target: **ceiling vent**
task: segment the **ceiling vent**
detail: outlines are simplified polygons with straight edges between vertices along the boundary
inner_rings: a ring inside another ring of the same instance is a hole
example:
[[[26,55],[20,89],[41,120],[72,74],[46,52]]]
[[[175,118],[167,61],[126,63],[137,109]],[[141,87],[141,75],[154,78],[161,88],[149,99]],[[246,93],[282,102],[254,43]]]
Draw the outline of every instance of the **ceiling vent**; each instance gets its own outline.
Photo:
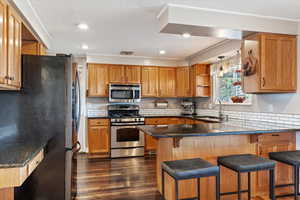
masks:
[[[124,55],[129,56],[134,54],[134,52],[132,51],[122,51],[121,50],[120,55]]]

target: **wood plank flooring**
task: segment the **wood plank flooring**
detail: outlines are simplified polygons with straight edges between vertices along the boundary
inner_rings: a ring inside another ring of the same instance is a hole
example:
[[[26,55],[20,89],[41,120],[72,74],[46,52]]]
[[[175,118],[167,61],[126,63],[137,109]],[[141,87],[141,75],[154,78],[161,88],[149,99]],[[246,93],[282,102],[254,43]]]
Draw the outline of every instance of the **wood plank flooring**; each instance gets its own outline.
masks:
[[[163,200],[163,199],[158,191],[157,192],[155,159],[154,157],[138,158],[112,159],[106,159],[89,156],[85,154],[80,154],[74,162],[74,168],[73,185],[72,189],[73,193],[73,200]],[[252,200],[265,200],[270,199],[267,197],[261,198],[257,197]],[[283,200],[294,199],[292,198],[283,198]],[[231,200],[237,200],[235,198]]]
[[[73,200],[142,200],[163,200],[156,188],[155,158],[139,158],[111,159],[90,158],[84,154],[77,156],[76,166],[74,167],[73,194]]]

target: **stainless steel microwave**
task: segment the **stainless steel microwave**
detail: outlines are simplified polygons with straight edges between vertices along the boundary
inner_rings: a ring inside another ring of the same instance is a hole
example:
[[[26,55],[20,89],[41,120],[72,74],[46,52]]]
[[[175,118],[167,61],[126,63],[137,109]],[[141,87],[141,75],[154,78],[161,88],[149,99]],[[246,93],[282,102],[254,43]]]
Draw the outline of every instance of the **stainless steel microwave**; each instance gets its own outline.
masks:
[[[109,102],[122,103],[133,103],[140,102],[141,98],[141,84],[109,84]]]

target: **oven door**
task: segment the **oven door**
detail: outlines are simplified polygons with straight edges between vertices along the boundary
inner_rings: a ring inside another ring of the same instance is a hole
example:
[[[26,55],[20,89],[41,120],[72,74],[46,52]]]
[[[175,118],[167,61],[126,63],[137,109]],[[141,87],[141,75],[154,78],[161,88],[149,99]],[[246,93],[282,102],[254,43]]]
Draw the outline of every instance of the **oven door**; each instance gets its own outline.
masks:
[[[111,148],[123,148],[140,147],[144,147],[144,133],[139,130],[136,126],[111,126]]]

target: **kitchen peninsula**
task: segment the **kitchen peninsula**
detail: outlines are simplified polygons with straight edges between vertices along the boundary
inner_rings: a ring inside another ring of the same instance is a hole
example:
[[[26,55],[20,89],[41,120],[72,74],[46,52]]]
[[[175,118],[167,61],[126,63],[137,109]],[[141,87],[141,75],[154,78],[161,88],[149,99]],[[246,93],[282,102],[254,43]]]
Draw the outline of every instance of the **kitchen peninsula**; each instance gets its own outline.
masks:
[[[140,126],[139,129],[158,140],[156,164],[158,188],[161,192],[161,162],[165,161],[195,158],[202,158],[216,165],[217,157],[222,156],[236,154],[244,154],[248,153],[258,155],[263,157],[267,157],[269,152],[292,150],[296,150],[296,131],[300,131],[300,126],[257,121],[241,120],[229,120],[231,121],[220,123],[212,123],[172,125],[154,125]],[[259,197],[262,199],[268,199],[268,173],[263,171],[263,172],[252,173],[252,197]],[[231,192],[236,191],[237,187],[236,174],[228,169],[221,168],[221,192]],[[179,183],[179,189],[180,199],[191,198],[196,196],[196,180],[184,180]],[[201,179],[201,198],[206,199],[214,199],[215,189],[215,179],[210,177]],[[292,169],[282,164],[276,165],[276,183],[284,184],[288,184],[292,183]],[[174,199],[174,183],[172,178],[167,175],[165,180],[166,188],[166,199],[170,200]],[[247,189],[247,175],[242,175],[242,189]],[[289,191],[289,188],[281,188],[276,191],[280,193]],[[236,197],[232,195],[222,197],[222,199],[232,199]]]

